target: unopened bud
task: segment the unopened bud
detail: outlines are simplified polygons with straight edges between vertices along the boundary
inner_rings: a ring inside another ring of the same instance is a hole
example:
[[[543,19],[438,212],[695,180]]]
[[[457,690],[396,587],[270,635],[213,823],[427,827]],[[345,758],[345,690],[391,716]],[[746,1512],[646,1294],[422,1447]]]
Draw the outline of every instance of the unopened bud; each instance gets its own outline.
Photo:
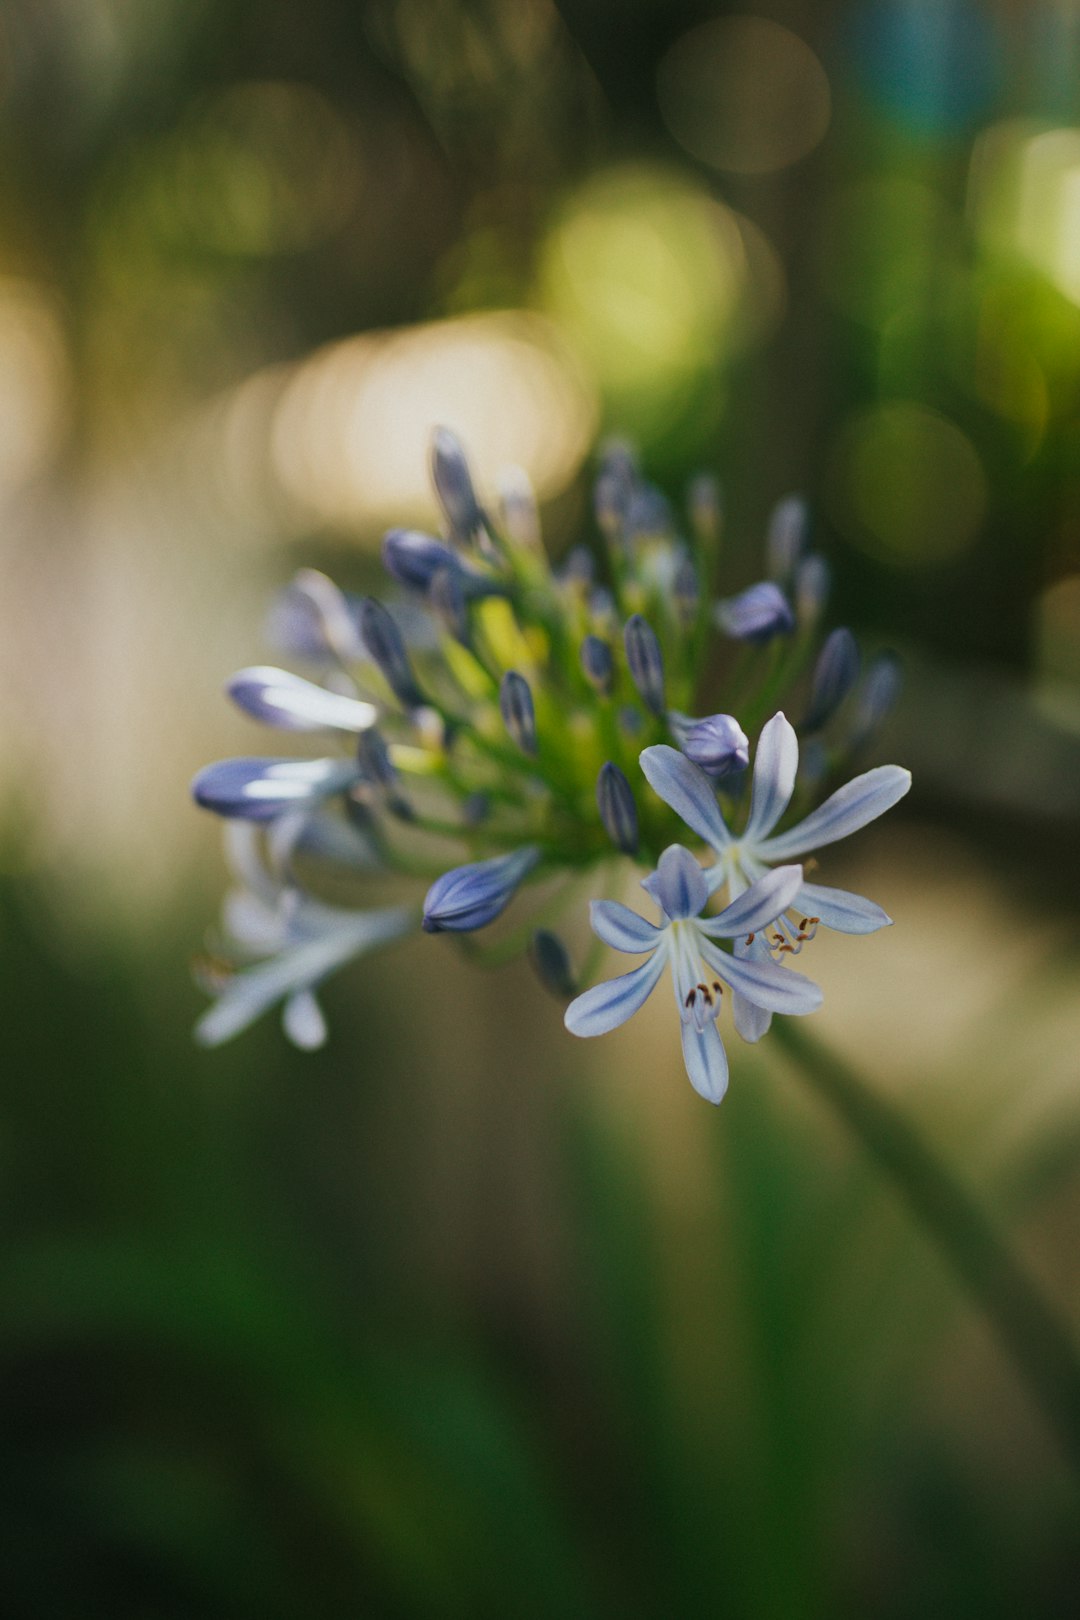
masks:
[[[735,718],[727,714],[718,713],[692,723],[683,733],[681,740],[682,750],[688,758],[712,776],[718,778],[747,768],[749,761],[749,741]]]
[[[445,427],[439,427],[432,434],[430,457],[430,471],[436,494],[451,532],[455,538],[466,542],[474,538],[483,525],[484,516],[476,498],[469,466],[463,450],[455,435]]]
[[[627,622],[624,632],[624,643],[629,670],[638,692],[646,706],[656,717],[662,717],[666,711],[663,658],[658,638],[646,619],[641,614],[634,614]]]
[[[902,684],[901,664],[898,658],[893,652],[884,652],[876,657],[869,666],[856,699],[856,711],[850,745],[854,748],[862,746],[877,730],[895,704]]]
[[[808,531],[808,514],[805,501],[799,496],[791,495],[777,503],[770,516],[767,529],[766,548],[767,571],[771,579],[783,583],[790,578],[803,551]]]
[[[467,646],[470,640],[468,611],[461,573],[457,568],[439,568],[432,577],[428,589],[428,601],[432,609],[449,634],[460,643]]]
[[[716,615],[718,624],[731,637],[756,643],[766,642],[776,635],[789,633],[795,628],[795,618],[785,596],[778,586],[771,582],[761,582],[750,587],[739,595],[717,604]]]
[[[828,722],[853,687],[858,676],[860,660],[857,643],[851,631],[842,627],[833,631],[827,638],[820,651],[813,674],[808,708],[801,729],[806,732],[818,731]]]
[[[583,640],[580,653],[583,672],[598,693],[606,696],[611,692],[613,675],[613,657],[610,645],[603,639],[590,633]]]
[[[794,586],[797,617],[801,628],[812,627],[820,618],[828,599],[831,581],[830,569],[824,558],[817,554],[810,554],[797,567]]]
[[[373,598],[364,598],[359,611],[361,633],[367,652],[400,702],[406,707],[413,708],[422,704],[424,699],[411,668],[401,631],[385,606]]]
[[[535,711],[531,690],[525,677],[516,671],[507,671],[502,678],[499,697],[501,714],[509,736],[524,753],[534,756],[537,752],[537,740]]]
[[[598,808],[603,825],[614,845],[624,853],[633,856],[638,849],[638,819],[636,805],[631,787],[624,773],[609,760],[602,767],[598,775],[596,792]]]
[[[560,1002],[568,1001],[576,992],[577,984],[567,949],[560,937],[550,930],[540,929],[534,933],[528,947],[528,958],[542,986]]]
[[[512,898],[518,886],[539,861],[539,849],[528,845],[515,853],[456,868],[444,874],[430,888],[424,902],[422,927],[425,932],[468,932],[485,926],[501,914]]]

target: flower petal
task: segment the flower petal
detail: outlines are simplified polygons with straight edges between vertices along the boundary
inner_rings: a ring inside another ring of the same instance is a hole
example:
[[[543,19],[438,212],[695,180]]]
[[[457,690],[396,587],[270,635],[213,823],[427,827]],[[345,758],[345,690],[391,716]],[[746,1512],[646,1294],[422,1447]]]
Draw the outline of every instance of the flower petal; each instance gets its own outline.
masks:
[[[858,830],[885,812],[907,793],[911,784],[911,773],[893,764],[870,770],[847,783],[795,827],[757,847],[753,853],[769,861],[801,855],[843,838]]]
[[[677,750],[661,743],[647,748],[639,756],[641,768],[654,791],[694,832],[719,853],[732,841],[717,800],[715,787],[705,772]]]
[[[877,904],[859,895],[833,887],[804,884],[796,897],[795,908],[804,908],[803,915],[815,916],[822,924],[837,931],[852,934],[868,934],[892,924],[892,918]]]
[[[590,919],[594,933],[605,943],[618,950],[629,953],[641,953],[654,950],[664,931],[629,908],[617,902],[594,899],[590,904]]]
[[[244,757],[220,761],[205,767],[192,782],[192,794],[198,804],[220,815],[254,821],[267,821],[286,812],[304,808],[347,788],[359,778],[356,762],[335,758],[307,760]]]
[[[290,672],[269,666],[257,666],[240,670],[227,684],[227,693],[242,710],[256,719],[286,730],[309,731],[330,728],[359,733],[375,723],[377,711],[373,704],[328,690]]]
[[[565,1027],[577,1036],[588,1037],[605,1034],[620,1026],[639,1009],[654,988],[663,970],[667,951],[659,947],[649,959],[628,973],[594,986],[571,1002],[564,1016]]]
[[[742,841],[752,845],[767,836],[788,807],[793,792],[798,762],[798,743],[795,731],[782,712],[778,712],[762,729],[755,755],[750,815]]]
[[[642,881],[642,886],[658,903],[668,918],[674,921],[697,916],[705,905],[709,891],[704,872],[693,856],[683,845],[668,846],[662,854],[655,872]]]
[[[344,962],[409,931],[416,923],[415,913],[408,907],[389,907],[350,916],[321,937],[304,942],[255,967],[236,974],[196,1025],[195,1038],[203,1045],[216,1046],[239,1034],[274,1004],[288,995],[310,988]]]
[[[325,1018],[314,994],[309,990],[302,990],[287,999],[283,1011],[283,1026],[287,1037],[298,1049],[310,1051],[319,1049],[326,1041],[328,1032]]]
[[[743,960],[702,939],[700,945],[703,958],[709,965],[732,989],[756,1005],[769,1011],[799,1015],[811,1013],[821,1006],[823,998],[820,986],[802,975],[769,961]]]
[[[728,1083],[728,1064],[725,1050],[715,1022],[709,1022],[700,1031],[693,1022],[681,1024],[682,1049],[687,1074],[694,1089],[708,1102],[719,1104],[725,1094]]]
[[[755,932],[765,927],[790,906],[802,887],[802,867],[797,864],[779,867],[759,878],[715,917],[700,920],[697,927],[712,939],[729,938]]]

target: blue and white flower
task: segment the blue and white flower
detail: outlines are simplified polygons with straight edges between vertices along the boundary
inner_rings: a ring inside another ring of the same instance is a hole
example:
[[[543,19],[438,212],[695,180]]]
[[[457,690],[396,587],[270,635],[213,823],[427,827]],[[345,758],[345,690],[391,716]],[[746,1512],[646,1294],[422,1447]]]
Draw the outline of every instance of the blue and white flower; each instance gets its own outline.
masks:
[[[287,868],[277,870],[264,858],[258,827],[236,821],[228,828],[226,851],[237,885],[226,894],[223,910],[224,943],[231,957],[254,962],[225,978],[213,1004],[196,1025],[195,1036],[204,1045],[217,1046],[239,1034],[276,1003],[283,1003],[283,1027],[292,1043],[308,1051],[324,1044],[327,1028],[314,991],[329,974],[360,955],[407,934],[418,926],[415,907],[397,906],[361,911],[328,905],[305,894],[288,879]]]
[[[765,875],[714,917],[700,916],[710,893],[706,875],[691,853],[679,844],[664,850],[656,871],[642,882],[661,910],[661,923],[654,924],[618,902],[593,901],[590,908],[592,928],[601,940],[619,951],[647,955],[647,960],[629,973],[591,988],[572,1002],[565,1014],[566,1029],[579,1036],[603,1035],[618,1027],[640,1008],[659,981],[666,965],[671,967],[685,1066],[692,1086],[707,1100],[718,1104],[727,1089],[728,1061],[717,1027],[724,983],[749,1003],[770,1013],[807,1014],[817,1009],[823,997],[817,984],[770,961],[744,960],[720,948],[715,941],[752,935],[768,926],[792,902],[802,883],[802,867],[789,864]]]
[[[849,781],[797,825],[778,835],[774,830],[788,808],[794,789],[800,749],[795,731],[781,711],[763,727],[755,757],[750,811],[744,831],[736,837],[727,825],[709,777],[676,749],[661,744],[643,750],[640,765],[654,791],[711,847],[718,859],[706,874],[710,894],[725,885],[732,902],[777,863],[797,859],[858,830],[891,808],[910,789],[910,772],[896,765],[880,766]],[[749,959],[765,960],[771,950],[796,953],[819,923],[843,933],[868,934],[891,924],[892,918],[872,900],[837,888],[801,882],[782,911],[794,908],[795,921],[780,916],[771,942],[752,929],[757,938],[740,940],[735,949]],[[737,1028],[748,1038],[757,1038],[769,1025],[737,995],[734,1006]]]

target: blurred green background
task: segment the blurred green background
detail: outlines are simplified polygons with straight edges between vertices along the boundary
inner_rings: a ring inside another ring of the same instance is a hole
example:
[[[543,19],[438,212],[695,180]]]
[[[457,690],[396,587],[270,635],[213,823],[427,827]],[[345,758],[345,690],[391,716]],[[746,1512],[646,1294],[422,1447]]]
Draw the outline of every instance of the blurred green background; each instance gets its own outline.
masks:
[[[735,1052],[730,1097],[713,1113],[688,1088],[664,1009],[594,1047],[574,1044],[524,967],[484,978],[430,939],[359,967],[327,990],[332,1042],[314,1057],[288,1049],[273,1020],[220,1053],[190,1045],[200,999],[189,977],[224,883],[217,826],[189,806],[188,777],[208,759],[264,746],[218,695],[232,669],[265,659],[264,618],[273,590],[305,562],[363,588],[388,522],[430,519],[423,446],[435,421],[458,428],[485,482],[507,461],[533,473],[554,553],[590,529],[587,470],[599,435],[626,433],[673,496],[700,467],[720,473],[729,506],[724,577],[733,591],[755,578],[768,507],[801,489],[836,577],[833,619],[905,655],[906,694],[876,754],[913,768],[911,799],[829,862],[827,877],[873,895],[898,923],[874,939],[821,938],[810,966],[828,993],[816,1026],[956,1164],[1074,1324],[1080,1268],[1080,1002],[1076,981],[1080,798],[1080,3],[1076,0],[778,0],[758,7],[650,0],[6,0],[0,13],[0,998],[3,1017],[0,1609],[10,1617],[595,1616],[1072,1616],[1080,1571],[1076,1484],[1012,1368],[900,1201],[770,1043]]]

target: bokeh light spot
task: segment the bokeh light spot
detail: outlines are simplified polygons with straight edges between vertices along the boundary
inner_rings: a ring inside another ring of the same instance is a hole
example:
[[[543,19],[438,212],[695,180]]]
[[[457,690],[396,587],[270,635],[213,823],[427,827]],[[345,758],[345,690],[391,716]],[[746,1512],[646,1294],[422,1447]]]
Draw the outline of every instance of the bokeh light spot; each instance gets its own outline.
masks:
[[[595,375],[613,413],[627,429],[644,434],[692,400],[703,376],[774,323],[784,303],[783,270],[765,235],[692,183],[663,169],[626,167],[595,176],[568,199],[545,244],[540,275],[540,295],[543,305],[569,333]]]
[[[273,412],[271,438],[272,465],[287,496],[326,524],[376,529],[390,523],[437,523],[437,513],[426,475],[429,434],[439,424],[452,428],[466,446],[482,487],[492,488],[499,468],[509,464],[525,467],[541,497],[559,492],[577,472],[596,429],[596,401],[587,381],[551,324],[535,314],[509,311],[431,323],[397,332],[366,334],[326,346],[296,369]],[[266,398],[250,388],[243,397],[259,417]],[[234,422],[231,444],[250,447],[250,437]],[[244,482],[238,468],[232,482]]]
[[[841,432],[831,457],[828,497],[833,519],[847,537],[878,558],[894,564],[915,566],[948,561],[966,549],[976,536],[986,508],[987,488],[981,462],[971,441],[956,425],[938,413],[911,401],[882,403],[854,417]]]
[[[816,55],[801,38],[776,22],[755,16],[736,16],[711,20],[685,33],[670,49],[658,67],[657,92],[661,113],[672,135],[692,156],[719,170],[746,175],[766,175],[783,169],[808,155],[826,134],[832,112],[828,79]]]

